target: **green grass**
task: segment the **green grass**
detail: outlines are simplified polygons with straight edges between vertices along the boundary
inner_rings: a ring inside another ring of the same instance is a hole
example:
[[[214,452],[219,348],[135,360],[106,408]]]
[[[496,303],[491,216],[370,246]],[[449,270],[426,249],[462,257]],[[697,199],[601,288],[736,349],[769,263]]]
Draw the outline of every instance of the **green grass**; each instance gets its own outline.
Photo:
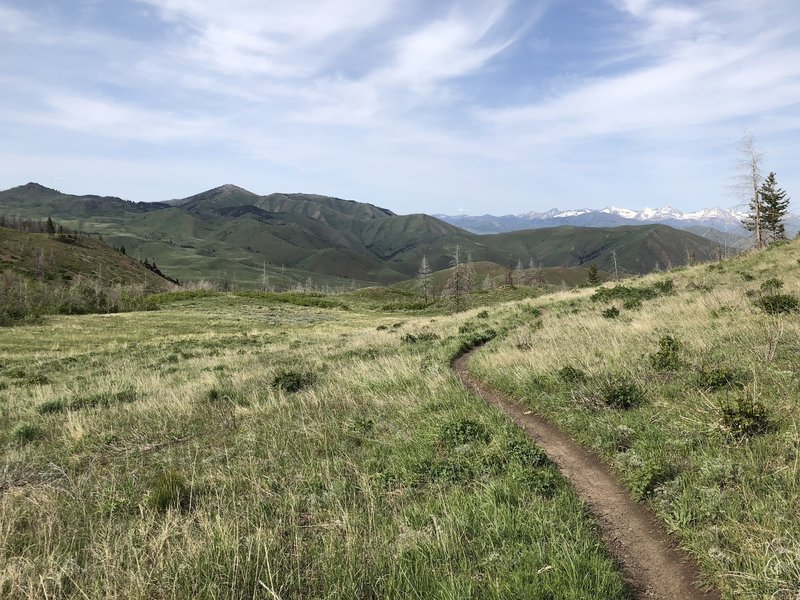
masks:
[[[664,275],[646,277],[620,288],[610,284],[592,296],[590,291],[561,293],[532,301],[544,312],[540,326],[513,330],[506,339],[495,341],[470,364],[474,374],[524,401],[590,448],[595,449],[637,496],[657,512],[727,598],[795,598],[800,588],[800,477],[800,362],[800,318],[793,312],[774,311],[754,301],[778,289],[791,298],[800,293],[800,242],[795,242],[724,262],[673,271],[667,286]],[[621,308],[616,319],[603,318],[594,299],[619,304],[634,301],[635,308]]]
[[[0,331],[0,596],[11,598],[143,598],[364,597],[627,598],[623,579],[600,544],[595,524],[556,470],[508,419],[462,388],[449,369],[449,359],[465,344],[492,330],[503,332],[541,318],[526,304],[501,304],[456,315],[381,312],[386,296],[342,298],[351,310],[289,302],[276,295],[187,293],[159,297],[159,311],[95,316],[50,317],[45,323]]]

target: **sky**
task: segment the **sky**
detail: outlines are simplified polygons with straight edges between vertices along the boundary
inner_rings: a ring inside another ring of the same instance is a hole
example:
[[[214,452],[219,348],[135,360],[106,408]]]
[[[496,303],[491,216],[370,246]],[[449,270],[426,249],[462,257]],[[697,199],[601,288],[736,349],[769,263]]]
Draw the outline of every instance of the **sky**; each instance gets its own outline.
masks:
[[[182,198],[229,182],[261,194],[304,191],[369,202],[400,213],[511,214],[554,208],[672,206],[682,210],[741,204],[734,185],[739,169],[739,141],[750,131],[761,153],[763,172],[776,171],[779,185],[800,202],[800,12],[794,0],[369,0],[0,0],[0,190],[33,181],[68,193],[112,195],[139,202]]]

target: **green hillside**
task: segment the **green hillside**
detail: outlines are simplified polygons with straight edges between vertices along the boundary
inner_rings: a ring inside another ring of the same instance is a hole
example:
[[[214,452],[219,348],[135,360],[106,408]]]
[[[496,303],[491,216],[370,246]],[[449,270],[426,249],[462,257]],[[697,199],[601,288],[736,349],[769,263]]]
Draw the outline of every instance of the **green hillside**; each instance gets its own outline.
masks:
[[[356,284],[391,284],[413,277],[424,254],[436,271],[447,268],[456,246],[476,261],[490,262],[503,269],[520,261],[526,266],[531,259],[547,268],[582,267],[594,262],[602,271],[613,271],[612,253],[616,253],[617,266],[622,273],[646,273],[659,268],[685,263],[688,257],[706,261],[714,252],[714,243],[698,236],[659,225],[636,227],[602,228],[564,227],[479,236],[424,214],[398,215],[373,205],[313,194],[274,194],[262,196],[229,184],[184,199],[160,203],[134,203],[115,198],[67,195],[32,183],[0,192],[0,214],[42,219],[51,216],[70,228],[102,234],[113,246],[125,246],[132,257],[153,260],[169,274],[182,280],[229,279],[243,286],[258,286],[266,273],[269,281],[290,285],[311,279],[315,284],[340,287]]]
[[[71,281],[79,279],[101,282],[105,285],[142,286],[151,291],[159,291],[171,288],[171,283],[128,256],[124,255],[95,237],[72,235],[49,236],[45,233],[27,233],[0,226],[0,273],[12,272],[32,280],[53,281]]]

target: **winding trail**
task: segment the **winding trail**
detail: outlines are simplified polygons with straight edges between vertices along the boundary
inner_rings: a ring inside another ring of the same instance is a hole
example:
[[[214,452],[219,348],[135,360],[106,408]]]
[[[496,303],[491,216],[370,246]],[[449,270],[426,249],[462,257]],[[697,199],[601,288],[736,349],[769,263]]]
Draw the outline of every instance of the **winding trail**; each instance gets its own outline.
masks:
[[[487,402],[500,408],[512,418],[558,467],[596,518],[601,529],[604,543],[624,571],[627,582],[639,598],[669,600],[720,599],[719,591],[700,588],[701,573],[695,563],[669,537],[665,528],[644,505],[637,503],[606,466],[594,455],[549,422],[506,395],[477,380],[468,373],[466,363],[476,348],[452,362],[452,368],[465,386],[482,397]]]

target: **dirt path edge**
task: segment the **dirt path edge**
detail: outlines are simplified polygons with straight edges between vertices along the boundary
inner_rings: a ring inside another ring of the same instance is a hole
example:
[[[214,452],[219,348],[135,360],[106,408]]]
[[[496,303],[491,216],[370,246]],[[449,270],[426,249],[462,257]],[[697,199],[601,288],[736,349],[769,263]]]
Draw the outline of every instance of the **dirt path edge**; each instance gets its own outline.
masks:
[[[498,407],[511,417],[547,455],[569,481],[578,495],[597,519],[605,545],[623,570],[629,585],[640,598],[666,600],[721,599],[720,593],[714,589],[703,588],[699,583],[702,578],[700,570],[690,556],[680,549],[670,537],[662,523],[647,507],[635,501],[609,469],[597,457],[549,422],[515,400],[479,381],[469,374],[466,365],[470,356],[479,348],[475,348],[452,361],[451,367],[462,383],[488,403]]]

